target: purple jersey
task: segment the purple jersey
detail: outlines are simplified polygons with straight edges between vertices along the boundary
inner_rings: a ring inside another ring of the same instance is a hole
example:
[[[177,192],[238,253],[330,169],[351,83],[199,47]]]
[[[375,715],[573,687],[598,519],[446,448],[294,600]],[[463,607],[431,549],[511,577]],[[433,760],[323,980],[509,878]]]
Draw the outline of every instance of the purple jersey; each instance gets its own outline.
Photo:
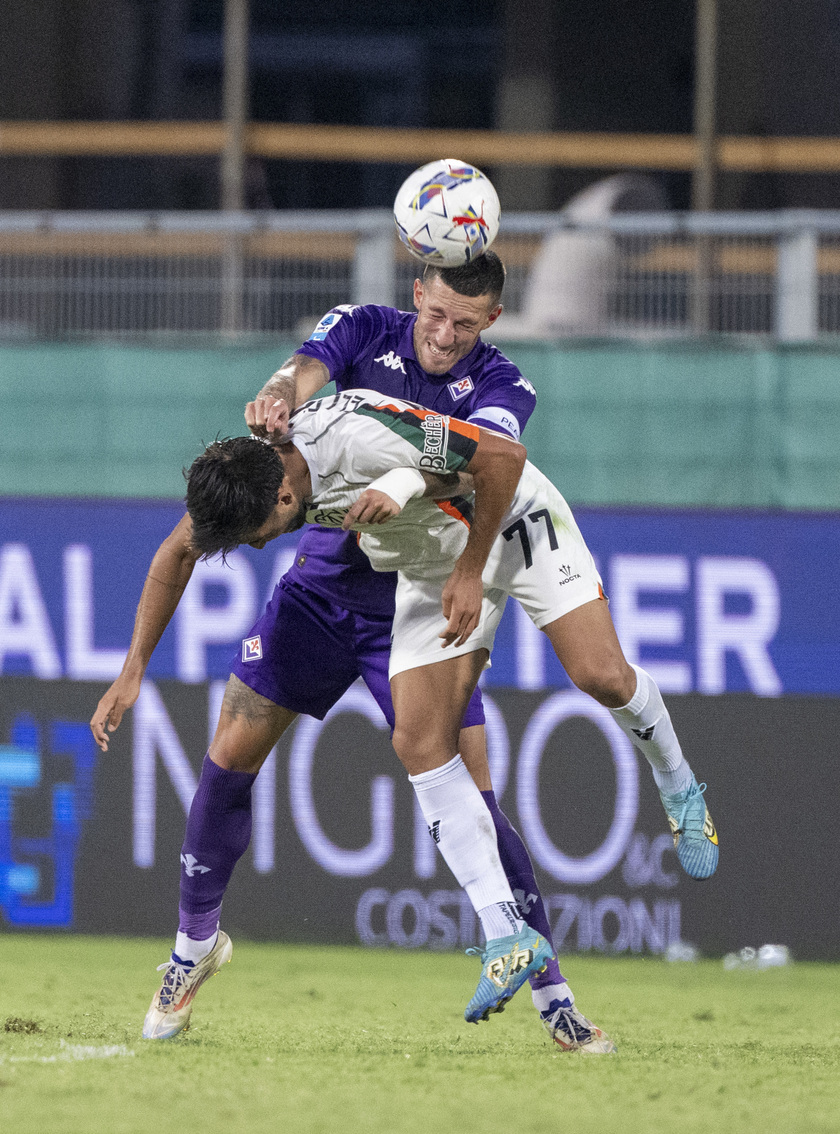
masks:
[[[339,392],[355,388],[372,389],[519,438],[537,402],[534,388],[497,348],[479,339],[471,352],[456,364],[449,373],[440,376],[427,374],[416,360],[412,338],[416,315],[388,307],[341,305],[324,316],[307,342],[296,352],[319,360],[326,366]],[[373,572],[368,559],[359,551],[355,533],[344,533],[333,528],[309,527],[301,537],[295,563],[285,577],[354,612],[393,613],[396,575]]]

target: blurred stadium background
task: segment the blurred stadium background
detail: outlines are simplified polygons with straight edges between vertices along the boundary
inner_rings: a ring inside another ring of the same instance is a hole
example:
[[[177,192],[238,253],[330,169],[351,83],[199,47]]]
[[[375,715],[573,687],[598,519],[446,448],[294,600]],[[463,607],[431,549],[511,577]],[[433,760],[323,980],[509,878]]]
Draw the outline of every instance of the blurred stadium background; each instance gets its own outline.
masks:
[[[596,707],[575,693],[526,620],[507,611],[486,683],[494,783],[533,853],[563,951],[657,954],[684,940],[711,956],[767,941],[788,945],[796,959],[840,957],[833,791],[840,710],[840,624],[834,584],[840,550],[840,196],[840,139],[835,137],[840,5],[803,5],[794,25],[782,0],[586,0],[456,0],[445,6],[378,1],[283,5],[244,0],[22,0],[7,7],[0,53],[0,930],[173,933],[182,827],[233,651],[295,551],[293,541],[199,569],[153,662],[139,704],[101,757],[86,724],[105,687],[119,670],[149,557],[181,513],[181,469],[217,432],[242,432],[242,407],[331,305],[342,302],[409,304],[415,269],[394,239],[389,207],[400,181],[422,161],[453,155],[484,167],[498,188],[504,213],[497,248],[510,270],[506,309],[492,336],[537,387],[540,406],[525,438],[532,458],[569,498],[600,564],[626,653],[657,676],[690,759],[707,782],[724,849],[718,878],[700,888],[680,877],[648,774]],[[427,838],[372,701],[358,688],[324,724],[301,719],[257,780],[254,839],[225,901],[227,929],[257,938],[449,949],[474,941],[474,919]]]

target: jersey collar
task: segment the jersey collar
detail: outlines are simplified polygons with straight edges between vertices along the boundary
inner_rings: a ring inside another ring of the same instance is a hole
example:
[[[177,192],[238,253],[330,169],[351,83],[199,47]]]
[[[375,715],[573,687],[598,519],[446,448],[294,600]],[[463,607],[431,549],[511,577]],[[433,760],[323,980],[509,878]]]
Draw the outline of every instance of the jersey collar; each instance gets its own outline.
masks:
[[[311,490],[310,499],[316,499],[321,489],[320,478],[317,469],[311,460],[306,450],[306,442],[302,440],[298,440],[293,434],[289,440],[301,454],[306,462],[310,477],[311,483]]]

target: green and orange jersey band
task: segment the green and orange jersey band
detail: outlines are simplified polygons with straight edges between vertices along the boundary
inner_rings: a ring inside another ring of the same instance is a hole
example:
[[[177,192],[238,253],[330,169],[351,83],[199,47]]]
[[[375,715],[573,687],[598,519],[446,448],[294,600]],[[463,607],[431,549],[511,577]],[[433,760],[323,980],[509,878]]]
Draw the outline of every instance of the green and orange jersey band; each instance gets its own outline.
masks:
[[[428,427],[424,428],[424,423],[431,419],[440,419],[445,425],[446,436],[445,443],[436,454],[442,459],[444,470],[454,472],[465,470],[476,450],[479,440],[479,427],[420,407],[405,407],[384,403],[376,405],[367,403],[356,408],[354,412],[377,420],[404,439],[421,453],[428,453],[430,448]]]

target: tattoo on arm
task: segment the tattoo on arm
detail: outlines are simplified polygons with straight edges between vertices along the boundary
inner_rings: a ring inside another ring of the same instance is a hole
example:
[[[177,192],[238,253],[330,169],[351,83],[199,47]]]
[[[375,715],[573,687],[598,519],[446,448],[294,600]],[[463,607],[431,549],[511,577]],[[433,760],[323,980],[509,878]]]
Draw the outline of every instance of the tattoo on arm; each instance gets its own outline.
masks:
[[[161,586],[169,588],[183,592],[186,586],[186,582],[161,579],[149,571],[146,577]]]
[[[266,395],[285,400],[291,410],[331,380],[325,365],[318,360],[301,354],[296,354],[286,361],[268,381],[262,389],[259,395]]]
[[[474,488],[472,476],[468,473],[453,472],[449,473],[429,473],[423,470],[422,474],[426,482],[426,488],[424,496],[437,500],[445,500],[457,496],[468,496]]]
[[[290,363],[287,363],[271,377],[262,389],[260,395],[268,395],[278,399],[284,399],[290,407],[294,409],[296,402],[296,376],[291,370]]]

